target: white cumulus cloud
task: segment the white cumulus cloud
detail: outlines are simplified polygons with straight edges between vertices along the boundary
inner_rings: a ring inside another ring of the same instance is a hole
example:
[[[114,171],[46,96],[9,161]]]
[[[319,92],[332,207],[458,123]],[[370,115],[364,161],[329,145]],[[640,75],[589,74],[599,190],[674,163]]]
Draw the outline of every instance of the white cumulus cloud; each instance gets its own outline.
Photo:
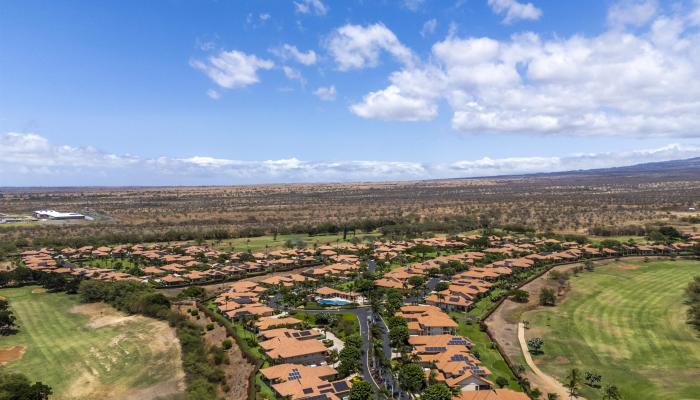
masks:
[[[216,100],[220,99],[221,96],[219,92],[213,89],[209,89],[206,93],[208,97],[209,97],[214,100]]]
[[[516,0],[488,0],[488,4],[495,13],[500,15],[504,15],[503,23],[508,24],[518,20],[536,20],[540,18],[542,14],[542,11],[531,3],[522,3]]]
[[[424,23],[422,28],[420,32],[421,36],[425,37],[426,36],[434,33],[437,27],[438,21],[434,18],[432,18]]]
[[[610,25],[614,28],[623,28],[627,25],[637,27],[642,26],[651,20],[657,12],[658,5],[656,0],[620,0],[609,8],[607,17],[609,26]]]
[[[364,97],[361,103],[354,104],[350,108],[353,113],[363,118],[374,118],[387,120],[408,121],[423,121],[433,119],[437,114],[437,106],[423,98],[407,96],[402,93],[400,88],[392,85],[382,90],[371,92]]]
[[[413,63],[415,57],[410,49],[403,45],[392,31],[383,24],[377,23],[365,26],[348,24],[335,30],[331,35],[326,45],[339,70],[343,71],[373,67],[377,65],[382,52],[387,52],[402,63],[409,65]]]
[[[296,12],[303,14],[313,14],[319,16],[325,15],[328,11],[328,7],[320,0],[302,0],[300,1],[295,1],[294,3]]]
[[[403,121],[425,120],[437,116],[437,103],[444,102],[452,109],[452,125],[455,130],[467,133],[515,133],[536,134],[657,136],[698,137],[700,132],[700,41],[689,11],[684,14],[656,15],[641,32],[631,32],[626,29],[612,28],[597,35],[582,35],[543,37],[531,32],[515,34],[506,40],[484,37],[460,37],[453,34],[434,44],[426,62],[418,61],[391,74],[386,88],[372,91],[351,107],[351,111],[364,118],[393,119]]]
[[[281,46],[276,48],[270,49],[270,52],[283,59],[286,60],[291,58],[297,62],[307,66],[315,64],[317,61],[317,54],[312,50],[305,52],[299,50],[295,45],[285,44]]]
[[[248,86],[259,82],[259,78],[257,73],[259,69],[267,70],[271,69],[275,66],[272,61],[259,58],[255,55],[251,55],[235,50],[223,51],[209,57],[204,61],[198,60],[192,60],[190,65],[204,73],[213,81],[220,86],[228,89]]]
[[[314,94],[322,100],[325,101],[334,101],[336,97],[337,94],[335,86],[332,85],[328,87],[321,87],[317,88],[314,92]]]

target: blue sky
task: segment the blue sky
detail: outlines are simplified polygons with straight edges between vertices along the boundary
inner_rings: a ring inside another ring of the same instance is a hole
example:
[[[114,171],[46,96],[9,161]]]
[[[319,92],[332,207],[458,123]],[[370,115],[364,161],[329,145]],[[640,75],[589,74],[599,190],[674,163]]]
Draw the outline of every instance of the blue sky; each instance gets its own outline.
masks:
[[[644,0],[570,2],[531,0],[271,1],[236,1],[4,2],[0,4],[0,186],[71,185],[233,184],[237,183],[441,178],[598,167],[700,155],[697,142],[700,105],[699,3],[695,1],[663,2]]]

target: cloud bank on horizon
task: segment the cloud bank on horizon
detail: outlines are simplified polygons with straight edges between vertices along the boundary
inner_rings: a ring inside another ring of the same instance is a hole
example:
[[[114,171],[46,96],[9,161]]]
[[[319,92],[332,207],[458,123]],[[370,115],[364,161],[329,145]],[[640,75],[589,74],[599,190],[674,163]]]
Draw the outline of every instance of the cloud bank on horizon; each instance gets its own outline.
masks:
[[[297,0],[286,2],[226,2],[143,4],[142,17],[125,30],[122,16],[132,14],[132,6],[116,3],[105,7],[86,1],[72,7],[36,2],[8,4],[0,17],[0,35],[18,37],[18,41],[0,41],[0,86],[7,95],[0,97],[0,186],[71,185],[147,185],[394,180],[487,176],[609,167],[700,156],[700,0],[596,0],[585,5],[555,0],[403,0],[396,2]]]
[[[464,160],[446,163],[426,163],[391,161],[356,160],[340,161],[305,161],[294,158],[274,160],[247,161],[198,156],[183,158],[168,157],[146,158],[135,155],[120,155],[103,152],[92,147],[77,147],[53,144],[39,134],[10,132],[0,136],[0,187],[23,186],[30,176],[36,186],[69,186],[92,185],[98,186],[151,185],[155,181],[162,185],[218,185],[256,183],[377,181],[475,177],[613,167],[653,161],[662,161],[700,156],[700,147],[676,144],[672,144],[659,148],[620,152],[576,153],[560,157],[534,157],[484,158],[473,160]]]

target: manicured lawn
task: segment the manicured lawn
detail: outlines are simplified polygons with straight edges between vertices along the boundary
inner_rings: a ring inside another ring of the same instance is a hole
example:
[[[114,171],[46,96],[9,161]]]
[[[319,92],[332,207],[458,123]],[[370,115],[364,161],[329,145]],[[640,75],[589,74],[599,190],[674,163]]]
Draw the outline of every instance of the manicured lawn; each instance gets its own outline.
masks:
[[[562,380],[573,367],[584,371],[595,371],[603,376],[603,384],[614,384],[620,388],[624,399],[700,399],[700,340],[697,334],[686,322],[686,307],[683,303],[683,291],[693,277],[700,274],[700,262],[688,261],[661,261],[632,263],[624,260],[571,279],[571,291],[559,306],[531,311],[524,314],[523,318],[530,321],[531,328],[527,333],[527,338],[541,337],[545,340],[544,354],[535,358],[542,370]],[[600,398],[599,391],[585,386],[581,394],[590,399]]]
[[[53,399],[119,399],[127,392],[140,391],[142,399],[155,398],[158,387],[165,386],[177,391],[177,377],[182,380],[182,371],[179,346],[175,340],[175,335],[165,322],[140,317],[127,317],[104,304],[79,305],[78,296],[61,293],[37,293],[37,286],[0,290],[0,296],[7,298],[17,318],[20,331],[14,335],[0,338],[0,349],[19,345],[26,346],[26,350],[22,357],[6,365],[7,370],[23,373],[33,380],[40,380],[50,385],[54,391]]]
[[[329,330],[342,340],[343,340],[352,335],[360,335],[360,326],[357,317],[351,313],[343,313],[341,314],[332,314],[339,319],[334,326],[327,327]],[[316,316],[319,314],[315,314],[296,312],[292,312],[290,315],[305,322],[309,325],[319,327],[316,323]]]
[[[465,314],[461,313],[451,312],[450,314],[459,324],[457,334],[467,338],[474,343],[472,351],[477,352],[483,365],[491,371],[491,375],[487,377],[492,381],[501,376],[508,379],[509,384],[507,387],[518,391],[522,391],[516,379],[501,355],[496,348],[492,346],[492,342],[487,334],[479,329],[478,320],[468,325],[465,321]],[[483,302],[491,303],[490,300],[484,299]]]
[[[89,266],[106,268],[117,269],[118,264],[121,263],[122,269],[126,269],[130,268],[134,266],[133,262],[128,259],[124,258],[97,258],[83,263],[84,266]]]

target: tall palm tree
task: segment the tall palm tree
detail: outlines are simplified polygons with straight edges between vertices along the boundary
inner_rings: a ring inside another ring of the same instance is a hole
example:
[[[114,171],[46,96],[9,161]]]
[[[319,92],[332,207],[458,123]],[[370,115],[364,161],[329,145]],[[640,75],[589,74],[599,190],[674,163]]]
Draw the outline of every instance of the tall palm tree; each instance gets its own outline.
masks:
[[[577,392],[579,387],[581,383],[581,373],[577,368],[573,368],[569,374],[566,378],[566,381],[564,385],[569,391],[569,397],[571,398],[576,397]]]

